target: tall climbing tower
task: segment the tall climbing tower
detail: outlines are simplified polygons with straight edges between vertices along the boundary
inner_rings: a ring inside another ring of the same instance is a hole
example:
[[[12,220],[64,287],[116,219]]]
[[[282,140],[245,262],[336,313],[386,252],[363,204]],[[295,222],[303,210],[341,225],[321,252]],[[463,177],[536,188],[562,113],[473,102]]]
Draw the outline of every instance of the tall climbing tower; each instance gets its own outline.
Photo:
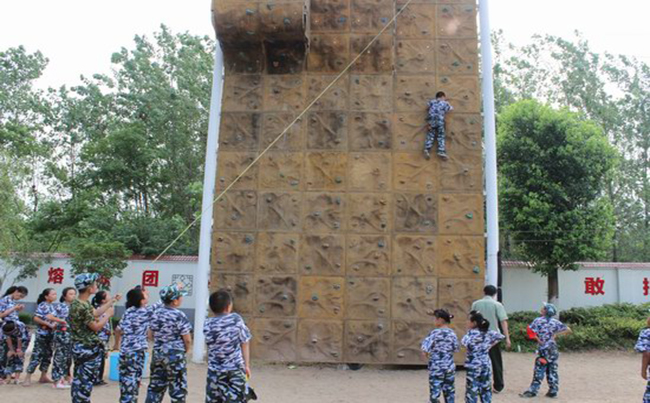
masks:
[[[252,357],[260,360],[411,364],[422,362],[418,345],[432,327],[432,310],[442,306],[457,315],[458,334],[464,333],[464,318],[473,300],[480,296],[484,280],[484,238],[481,129],[476,10],[475,0],[413,0],[367,51],[247,173],[214,208],[211,288],[229,288],[236,297],[235,309],[245,317],[253,331]],[[214,24],[224,52],[225,76],[216,183],[217,192],[224,189],[353,60],[405,4],[407,0],[279,0],[275,1],[213,0]],[[439,90],[445,91],[455,110],[447,117],[449,161],[422,158],[427,101]]]

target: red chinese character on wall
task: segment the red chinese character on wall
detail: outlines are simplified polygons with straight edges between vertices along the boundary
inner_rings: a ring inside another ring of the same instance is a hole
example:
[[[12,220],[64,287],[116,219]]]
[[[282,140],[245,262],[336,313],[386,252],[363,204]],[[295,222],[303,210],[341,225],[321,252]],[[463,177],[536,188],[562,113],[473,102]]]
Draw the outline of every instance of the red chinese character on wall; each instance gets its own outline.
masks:
[[[57,284],[62,284],[64,277],[64,269],[62,268],[58,268],[50,267],[48,271],[48,283]]]
[[[648,296],[650,291],[650,281],[647,279],[649,278],[644,278],[643,283],[643,294],[644,296]]]
[[[585,294],[594,295],[605,295],[604,286],[605,282],[606,281],[599,277],[596,278],[592,277],[586,277],[585,280]]]
[[[157,270],[147,270],[143,272],[142,277],[142,286],[145,287],[158,287],[159,273]]]

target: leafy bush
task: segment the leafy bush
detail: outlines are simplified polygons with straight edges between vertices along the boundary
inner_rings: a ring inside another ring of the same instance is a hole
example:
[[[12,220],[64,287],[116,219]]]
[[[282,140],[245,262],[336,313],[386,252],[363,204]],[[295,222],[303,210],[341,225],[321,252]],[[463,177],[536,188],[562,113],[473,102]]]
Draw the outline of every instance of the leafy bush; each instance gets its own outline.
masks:
[[[633,348],[639,333],[646,325],[646,318],[650,315],[648,311],[650,304],[635,305],[629,304],[615,304],[596,307],[582,308],[573,308],[560,312],[560,320],[572,328],[572,334],[558,338],[558,346],[561,351],[579,351],[603,349],[628,350]],[[515,312],[509,316],[509,322],[511,337],[515,351],[535,351],[536,343],[527,339],[527,326],[540,314],[535,312]]]
[[[29,313],[24,312],[20,312],[22,313],[19,313],[19,320],[25,324],[26,325],[32,325],[33,323],[33,315]]]

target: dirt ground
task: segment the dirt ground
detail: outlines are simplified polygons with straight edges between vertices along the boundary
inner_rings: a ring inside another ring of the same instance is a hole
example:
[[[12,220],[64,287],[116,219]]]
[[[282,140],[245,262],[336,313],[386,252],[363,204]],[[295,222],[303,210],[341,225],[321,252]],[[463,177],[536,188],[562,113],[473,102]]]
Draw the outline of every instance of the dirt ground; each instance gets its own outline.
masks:
[[[328,403],[373,403],[377,402],[406,403],[426,403],[428,399],[427,373],[425,369],[384,368],[367,366],[357,371],[353,371],[334,366],[302,366],[292,369],[285,365],[254,365],[252,383],[262,403],[303,403],[307,402]],[[640,368],[640,357],[632,353],[607,353],[563,354],[560,359],[560,397],[557,402],[641,402],[645,385],[639,374]],[[506,390],[493,398],[493,402],[522,402],[517,394],[527,388],[532,375],[533,354],[506,353],[504,359],[506,374]],[[48,385],[35,385],[29,388],[11,385],[0,386],[0,403],[46,402],[50,403],[69,402],[69,390],[54,390]],[[204,394],[206,367],[202,365],[189,364],[189,393],[188,403],[199,403],[204,401]],[[96,403],[114,403],[118,401],[119,389],[117,382],[111,382],[106,386],[95,388],[92,401]],[[456,378],[457,392],[457,401],[463,402],[465,375],[464,371],[459,371]],[[140,402],[144,402],[146,379],[141,390]],[[543,396],[531,401],[547,401]]]

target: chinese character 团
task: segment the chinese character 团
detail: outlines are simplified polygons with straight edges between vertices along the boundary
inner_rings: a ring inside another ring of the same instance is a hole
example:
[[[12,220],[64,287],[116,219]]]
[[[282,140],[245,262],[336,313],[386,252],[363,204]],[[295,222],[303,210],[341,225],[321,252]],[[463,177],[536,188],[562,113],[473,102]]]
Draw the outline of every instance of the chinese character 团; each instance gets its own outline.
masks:
[[[606,281],[599,277],[593,278],[595,277],[585,277],[585,294],[594,295],[605,295],[604,286],[605,282]]]
[[[145,287],[158,287],[159,273],[157,270],[147,270],[142,273],[142,286]]]
[[[48,271],[48,283],[57,284],[62,284],[64,277],[64,269],[62,268],[58,268],[50,267]]]

